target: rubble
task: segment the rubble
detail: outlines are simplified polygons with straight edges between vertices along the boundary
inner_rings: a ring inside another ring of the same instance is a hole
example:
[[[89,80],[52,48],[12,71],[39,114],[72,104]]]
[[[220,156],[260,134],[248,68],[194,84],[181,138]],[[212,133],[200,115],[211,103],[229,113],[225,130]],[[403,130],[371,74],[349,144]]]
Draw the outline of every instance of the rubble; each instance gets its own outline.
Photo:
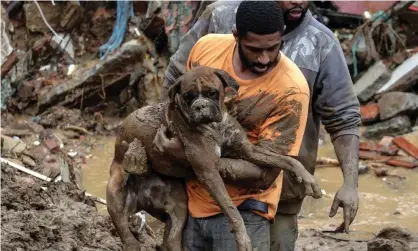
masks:
[[[417,161],[418,159],[418,147],[414,145],[407,140],[403,137],[397,137],[393,139],[393,143],[416,159]]]
[[[405,61],[393,71],[391,78],[377,91],[377,94],[380,94],[384,92],[395,91],[404,91],[410,89],[413,85],[417,84],[418,76],[418,52]]]
[[[1,197],[2,203],[1,218],[2,224],[1,239],[2,237],[1,248],[5,250],[44,250],[48,249],[57,250],[69,250],[73,249],[92,250],[122,250],[122,245],[119,238],[109,217],[103,215],[98,212],[91,198],[71,183],[59,182],[40,182],[2,164],[1,171]],[[156,250],[156,241],[148,232],[143,230],[139,235],[143,250]]]
[[[408,133],[412,131],[411,123],[410,118],[404,115],[401,115],[385,121],[377,123],[368,127],[367,128],[363,135],[366,138],[380,138],[384,136],[395,136]]]
[[[391,75],[391,71],[387,67],[381,60],[369,68],[365,74],[357,81],[354,86],[354,90],[358,98],[362,102],[366,102],[371,99],[380,88],[389,80]]]
[[[385,94],[379,99],[380,115],[380,120],[385,120],[393,117],[399,114],[403,114],[408,113],[409,115],[413,115],[417,114],[418,110],[418,95],[412,93],[394,92],[390,92]]]

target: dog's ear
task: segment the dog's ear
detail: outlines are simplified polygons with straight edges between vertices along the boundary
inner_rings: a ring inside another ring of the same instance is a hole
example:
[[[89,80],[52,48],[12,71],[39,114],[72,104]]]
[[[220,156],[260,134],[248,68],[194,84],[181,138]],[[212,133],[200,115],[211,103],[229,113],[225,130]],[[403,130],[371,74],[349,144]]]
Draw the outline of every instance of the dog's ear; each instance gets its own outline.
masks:
[[[171,86],[168,91],[168,95],[170,102],[171,103],[175,102],[175,97],[177,93],[179,93],[182,81],[183,81],[183,76],[182,76],[178,78],[174,84],[174,85]]]
[[[215,73],[219,79],[220,79],[223,84],[225,91],[225,93],[232,91],[234,93],[238,93],[239,85],[235,79],[228,73],[225,71],[218,69],[214,71],[216,72]]]
[[[229,74],[226,72],[222,70],[215,70],[215,73],[219,79],[220,79],[223,84],[224,88],[224,104],[231,116],[235,117],[236,115],[237,109],[235,101],[237,96],[238,96],[239,85],[235,79]]]

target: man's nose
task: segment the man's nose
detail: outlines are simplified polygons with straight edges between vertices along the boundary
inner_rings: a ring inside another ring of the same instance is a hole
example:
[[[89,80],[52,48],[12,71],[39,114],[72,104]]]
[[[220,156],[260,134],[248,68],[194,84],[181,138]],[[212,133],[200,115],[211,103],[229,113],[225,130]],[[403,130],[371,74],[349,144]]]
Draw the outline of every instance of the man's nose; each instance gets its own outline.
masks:
[[[260,64],[268,64],[270,60],[269,61],[269,57],[267,51],[263,51],[261,55],[259,56],[258,60]]]

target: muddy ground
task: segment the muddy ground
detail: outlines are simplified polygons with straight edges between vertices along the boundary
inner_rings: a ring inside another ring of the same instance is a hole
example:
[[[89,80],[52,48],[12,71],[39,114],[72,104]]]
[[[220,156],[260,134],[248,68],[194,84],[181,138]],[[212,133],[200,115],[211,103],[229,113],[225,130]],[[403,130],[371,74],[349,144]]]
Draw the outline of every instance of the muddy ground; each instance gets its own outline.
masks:
[[[12,168],[2,165],[1,172],[1,250],[7,251],[41,250],[121,250],[122,246],[109,217],[101,214],[97,210],[94,202],[73,184],[61,182],[53,183],[42,182],[19,172]],[[156,242],[147,231],[142,231],[140,238],[143,251],[155,250]]]

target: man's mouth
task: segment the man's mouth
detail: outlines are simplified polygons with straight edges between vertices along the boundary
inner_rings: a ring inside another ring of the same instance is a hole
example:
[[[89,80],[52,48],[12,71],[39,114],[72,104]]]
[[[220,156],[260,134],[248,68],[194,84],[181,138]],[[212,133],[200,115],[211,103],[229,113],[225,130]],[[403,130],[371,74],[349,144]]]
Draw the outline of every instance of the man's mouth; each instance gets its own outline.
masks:
[[[257,65],[253,67],[256,71],[260,73],[264,73],[268,69],[269,65]]]
[[[299,20],[301,18],[303,11],[303,9],[301,8],[294,8],[289,11],[288,18],[290,20]]]

